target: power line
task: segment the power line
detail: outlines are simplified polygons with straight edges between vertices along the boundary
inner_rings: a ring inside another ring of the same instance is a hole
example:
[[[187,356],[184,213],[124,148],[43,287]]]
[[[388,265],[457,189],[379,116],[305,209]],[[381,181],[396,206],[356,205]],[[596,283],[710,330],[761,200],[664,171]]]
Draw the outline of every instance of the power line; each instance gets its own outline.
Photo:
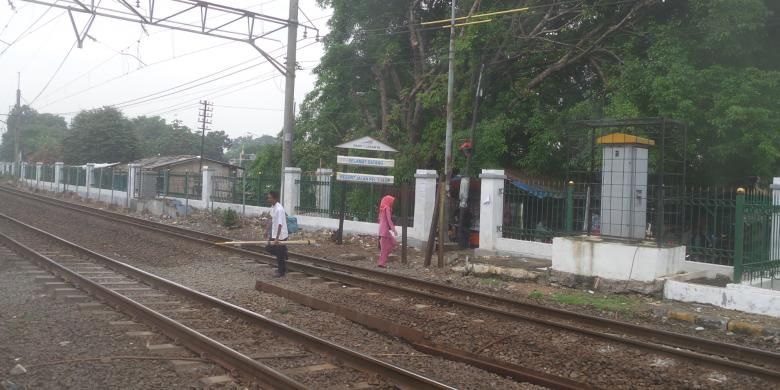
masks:
[[[66,96],[41,106],[40,108],[46,107],[61,101],[66,100],[107,84],[135,73],[138,71],[160,64],[168,62],[194,54],[235,43],[233,40],[216,45],[186,53],[181,55],[149,64],[146,67],[134,70],[106,80],[98,84],[81,90],[75,93]],[[61,90],[67,86],[103,65],[118,55],[117,53],[107,60],[74,79],[68,82],[61,87],[51,92],[52,93]]]
[[[64,64],[77,44],[75,41],[72,47],[68,51],[56,69],[42,89],[33,99],[30,103],[30,105],[34,104],[40,95],[45,91],[61,69]]]
[[[45,17],[48,12],[52,10],[53,5],[51,5],[29,26],[15,39],[9,43],[7,47],[0,52],[1,57],[6,51],[12,47],[18,42],[30,35],[31,35],[49,24],[54,20],[65,14],[66,10],[62,12],[46,22],[42,25],[34,30],[30,32],[30,31],[39,21]]]

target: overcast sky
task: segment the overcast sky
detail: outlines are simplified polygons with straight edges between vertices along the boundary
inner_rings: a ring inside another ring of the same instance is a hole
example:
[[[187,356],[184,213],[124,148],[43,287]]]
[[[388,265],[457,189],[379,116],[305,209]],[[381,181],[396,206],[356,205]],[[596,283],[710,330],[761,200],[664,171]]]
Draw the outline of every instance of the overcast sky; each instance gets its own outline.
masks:
[[[96,18],[88,34],[97,41],[86,38],[83,49],[75,48],[65,58],[77,39],[66,10],[15,0],[15,13],[5,0],[0,5],[0,53],[0,83],[0,113],[5,113],[15,102],[17,72],[21,73],[22,103],[30,105],[38,111],[63,115],[69,121],[80,110],[116,104],[128,117],[158,115],[169,121],[178,119],[191,128],[197,128],[198,101],[204,99],[215,102],[212,129],[225,131],[231,136],[277,134],[283,126],[284,77],[261,57],[250,44],[154,27],[147,27],[148,36],[139,24],[102,17]],[[315,32],[309,31],[305,39],[303,29],[299,29],[297,60],[302,69],[297,72],[295,97],[298,105],[313,87],[315,80],[312,70],[319,62],[323,45],[315,41]],[[288,0],[212,0],[212,2],[288,19]],[[300,8],[320,30],[321,35],[327,34],[327,23],[331,10],[318,8],[315,0],[300,0]],[[273,40],[259,40],[258,45],[283,63],[286,52],[287,29],[268,35]],[[177,8],[184,8],[173,0],[158,0],[158,16]],[[211,12],[212,26],[228,22],[231,18]],[[196,23],[200,18],[196,10],[175,20]],[[118,10],[117,1],[105,0],[102,5]],[[150,95],[191,82],[180,88],[164,92],[170,96]],[[259,28],[266,31],[279,26],[264,22]],[[75,20],[81,27],[88,19],[80,14]],[[299,12],[299,21],[309,23]],[[142,9],[149,3],[145,0],[140,2]],[[245,24],[236,24],[236,29],[244,28]],[[219,80],[197,85],[224,76]]]

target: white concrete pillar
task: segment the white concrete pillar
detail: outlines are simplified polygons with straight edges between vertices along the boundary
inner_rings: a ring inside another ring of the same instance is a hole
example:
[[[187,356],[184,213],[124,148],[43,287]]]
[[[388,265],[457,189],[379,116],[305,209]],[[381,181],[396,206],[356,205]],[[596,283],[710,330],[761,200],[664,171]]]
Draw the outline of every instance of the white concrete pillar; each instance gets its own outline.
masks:
[[[136,198],[135,187],[136,189],[136,183],[139,179],[138,172],[140,167],[139,164],[131,164],[133,163],[127,165],[128,169],[127,186],[128,199]]]
[[[90,196],[90,192],[93,182],[94,163],[87,163],[86,166],[86,175],[85,182],[87,198],[91,197]]]
[[[780,260],[780,215],[777,211],[772,214],[772,230],[771,235],[772,239],[771,244],[770,260]],[[780,177],[775,177],[771,186],[772,191],[773,205],[780,206]]]
[[[288,215],[296,214],[296,209],[299,205],[300,193],[300,182],[302,170],[300,168],[290,167],[284,168],[283,187],[281,197],[282,197],[281,202]]]
[[[63,171],[64,163],[62,162],[56,162],[55,165],[54,180],[55,186],[55,190],[56,192],[60,192],[63,179]]]
[[[25,182],[26,182],[27,167],[27,163],[25,162],[21,162],[20,165],[21,169],[20,170],[20,179],[24,180],[22,181]]]
[[[316,170],[316,177],[317,181],[316,188],[316,208],[320,210],[325,214],[329,213],[331,202],[331,190],[333,170],[325,168],[320,168]]]
[[[415,175],[415,195],[413,217],[413,226],[419,240],[424,241],[428,240],[435,205],[437,180],[438,176],[436,170],[427,170],[417,169]]]
[[[43,163],[41,162],[37,162],[36,165],[36,187],[39,188],[40,188],[40,182],[42,178],[42,169]]]
[[[209,205],[211,200],[212,189],[213,187],[212,178],[215,171],[207,166],[203,166],[202,171],[202,186],[201,184],[202,192],[202,199],[205,203],[207,209]]]
[[[486,253],[491,253],[496,251],[496,239],[503,237],[499,229],[503,224],[503,193],[506,176],[503,170],[483,170],[480,176],[481,182],[480,209],[479,252]]]

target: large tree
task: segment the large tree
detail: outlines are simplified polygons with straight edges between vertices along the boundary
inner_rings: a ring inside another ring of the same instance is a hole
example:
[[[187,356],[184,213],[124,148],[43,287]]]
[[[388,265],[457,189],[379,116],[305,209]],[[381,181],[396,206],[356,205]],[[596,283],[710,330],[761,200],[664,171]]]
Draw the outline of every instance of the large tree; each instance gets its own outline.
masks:
[[[131,122],[118,110],[112,107],[105,107],[81,112],[73,118],[71,128],[64,141],[64,154],[65,162],[69,164],[81,164],[91,162],[99,163],[104,162],[129,162],[141,156],[138,138],[132,128]]]
[[[570,120],[612,117],[663,116],[681,120],[689,124],[689,177],[712,182],[732,183],[747,175],[768,176],[779,172],[778,74],[780,55],[776,49],[780,28],[780,3],[769,0],[631,0],[625,1],[473,0],[459,2],[458,17],[528,6],[524,12],[493,16],[491,22],[458,28],[456,38],[454,139],[457,144],[468,138],[476,82],[481,64],[485,64],[482,103],[477,115],[474,168],[517,168],[551,176],[564,175],[563,130]],[[361,135],[373,135],[399,148],[396,175],[409,176],[414,168],[441,168],[443,164],[449,30],[419,23],[449,18],[449,0],[320,0],[323,5],[332,6],[331,33],[325,38],[325,55],[315,71],[319,81],[301,106],[295,142],[296,164],[307,170],[335,161],[333,145]],[[456,165],[463,165],[462,156],[456,154]]]
[[[39,113],[28,106],[23,106],[18,109],[13,109],[8,118],[8,128],[13,130],[18,123],[19,129],[19,149],[25,161],[52,163],[62,158],[62,152],[61,143],[67,131],[66,121],[60,116],[44,113]],[[0,158],[4,161],[13,161],[15,132],[11,130],[3,134],[0,149]]]

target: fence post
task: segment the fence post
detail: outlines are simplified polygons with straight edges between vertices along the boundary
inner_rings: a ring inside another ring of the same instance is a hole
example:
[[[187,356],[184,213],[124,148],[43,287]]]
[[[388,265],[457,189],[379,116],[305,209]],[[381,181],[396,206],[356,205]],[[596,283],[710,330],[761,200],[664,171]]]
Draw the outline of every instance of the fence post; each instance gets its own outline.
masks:
[[[22,162],[20,165],[20,178],[24,184],[25,183],[27,182],[27,164],[26,162]]]
[[[296,208],[299,206],[300,190],[301,168],[287,167],[284,170],[282,204],[287,213],[291,215],[296,213]]]
[[[127,196],[126,200],[127,204],[127,208],[129,209],[131,204],[131,199],[135,198],[135,192],[136,182],[138,179],[137,172],[138,164],[131,164],[133,163],[127,165],[127,186],[126,190]]]
[[[40,182],[41,178],[43,162],[37,162],[36,165],[36,188],[40,189]]]
[[[480,212],[480,233],[479,252],[490,254],[496,251],[496,240],[501,237],[501,230],[503,226],[503,211],[504,205],[503,196],[504,186],[506,178],[504,170],[483,170],[480,175],[481,181]]]
[[[97,201],[99,202],[101,201],[102,191],[102,182],[104,170],[103,166],[102,167],[98,168],[99,179],[98,177],[98,194]]]
[[[741,283],[742,278],[743,266],[744,242],[744,218],[745,196],[745,190],[742,188],[737,189],[735,217],[735,234],[734,257],[734,264],[733,268],[734,272],[734,279],[735,283]]]
[[[246,172],[242,171],[242,216],[245,217],[246,215],[245,211],[246,205]]]
[[[435,207],[437,191],[437,180],[438,176],[436,170],[425,170],[417,169],[415,175],[415,186],[413,218],[413,227],[416,234],[416,238],[423,242],[427,242],[429,238],[429,233]]]
[[[86,166],[86,178],[85,176],[86,195],[87,199],[89,199],[90,189],[91,186],[93,181],[94,163],[87,163]]]
[[[185,180],[184,184],[185,196],[185,218],[189,217],[188,216],[189,202],[189,172],[185,170]]]
[[[316,181],[315,185],[316,191],[315,208],[326,217],[330,214],[330,207],[331,201],[330,197],[331,193],[331,181],[333,173],[333,169],[322,168],[316,169]]]
[[[775,261],[780,259],[780,210],[777,209],[780,208],[780,177],[775,177],[771,186],[772,192],[772,203],[774,207],[772,212],[771,245],[771,250],[769,260]]]
[[[115,180],[115,170],[113,165],[111,168],[111,173],[112,177],[111,182],[111,199],[110,204],[113,205],[114,203]]]
[[[211,169],[207,166],[203,166],[202,173],[201,191],[202,191],[201,197],[207,210],[209,208],[209,204],[211,200],[211,196],[213,169]]]
[[[574,194],[575,184],[573,181],[569,181],[567,186],[566,199],[566,224],[565,228],[567,233],[572,233],[574,225]]]

